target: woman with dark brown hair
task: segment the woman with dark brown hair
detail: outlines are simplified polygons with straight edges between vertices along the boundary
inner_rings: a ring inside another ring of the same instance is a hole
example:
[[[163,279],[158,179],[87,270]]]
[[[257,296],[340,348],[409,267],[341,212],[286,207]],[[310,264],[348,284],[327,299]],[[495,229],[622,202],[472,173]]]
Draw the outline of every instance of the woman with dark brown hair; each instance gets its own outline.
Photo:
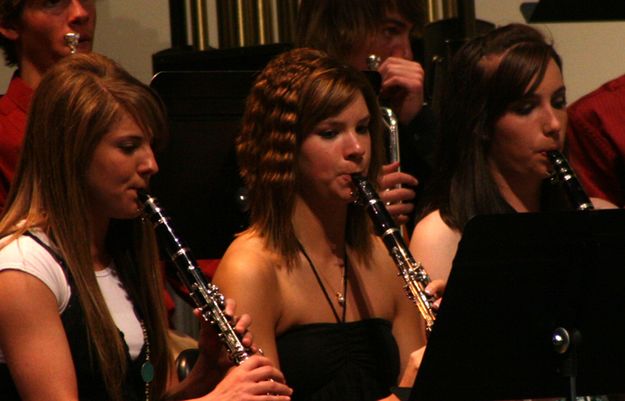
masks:
[[[450,66],[449,77],[441,103],[440,119],[441,139],[436,175],[427,205],[412,235],[410,247],[416,259],[422,262],[432,277],[447,280],[464,226],[468,220],[479,214],[488,214],[573,209],[562,187],[550,184],[549,178],[553,169],[547,155],[551,151],[563,151],[567,119],[566,110],[566,90],[563,82],[561,59],[552,46],[539,31],[527,25],[511,24],[470,40],[456,53]],[[613,207],[608,201],[593,199],[596,208]]]

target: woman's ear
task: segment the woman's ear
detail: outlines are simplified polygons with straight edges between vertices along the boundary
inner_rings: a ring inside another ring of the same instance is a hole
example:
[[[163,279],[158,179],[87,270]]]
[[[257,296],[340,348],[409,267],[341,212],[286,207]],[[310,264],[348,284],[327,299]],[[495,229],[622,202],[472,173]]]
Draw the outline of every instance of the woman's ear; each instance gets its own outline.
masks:
[[[10,23],[3,21],[1,22],[0,23],[0,34],[6,38],[7,39],[12,41],[16,41],[19,37],[19,33],[16,28],[14,23]]]

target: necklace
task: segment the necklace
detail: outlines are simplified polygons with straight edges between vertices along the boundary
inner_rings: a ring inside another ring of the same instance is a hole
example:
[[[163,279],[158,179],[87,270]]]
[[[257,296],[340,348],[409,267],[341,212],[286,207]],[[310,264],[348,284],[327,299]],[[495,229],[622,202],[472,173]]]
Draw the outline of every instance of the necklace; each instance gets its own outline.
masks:
[[[347,293],[348,271],[349,264],[346,251],[344,254],[344,268],[342,280],[343,291],[336,291],[335,294],[338,304],[342,307],[342,314],[340,318],[328,293],[324,285],[320,275],[310,257],[299,240],[297,241],[300,250],[306,259],[325,297],[328,302],[335,317],[338,323],[345,323],[346,313],[346,297]]]
[[[148,334],[143,320],[139,319],[142,330],[145,347],[145,360],[141,367],[141,375],[143,380],[145,384],[145,400],[150,401],[150,385],[154,378],[154,367],[151,362],[150,353],[150,346]]]

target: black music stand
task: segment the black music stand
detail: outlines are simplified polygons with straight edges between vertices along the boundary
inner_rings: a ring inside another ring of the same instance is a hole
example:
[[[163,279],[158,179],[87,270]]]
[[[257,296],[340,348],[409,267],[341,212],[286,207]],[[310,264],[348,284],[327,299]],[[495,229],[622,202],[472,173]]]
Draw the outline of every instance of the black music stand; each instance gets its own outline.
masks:
[[[174,220],[178,232],[191,248],[198,259],[220,258],[237,233],[248,225],[248,217],[241,199],[243,184],[240,178],[235,153],[234,140],[239,131],[245,102],[257,71],[168,71],[159,73],[152,79],[151,86],[162,98],[167,110],[170,127],[170,138],[164,149],[156,153],[160,169],[152,181],[152,190]]]
[[[526,21],[530,23],[550,23],[573,22],[604,21],[617,21],[625,19],[625,2],[618,0],[599,0],[595,1],[581,0],[536,0],[521,3],[520,9]]]
[[[625,393],[625,210],[498,215],[477,217],[468,223],[458,250],[441,307],[410,397],[410,401],[483,400],[505,400],[550,397],[566,397],[570,395],[570,376],[577,377],[576,390],[581,395]],[[551,339],[558,328],[581,332],[581,343],[562,354],[556,351]]]

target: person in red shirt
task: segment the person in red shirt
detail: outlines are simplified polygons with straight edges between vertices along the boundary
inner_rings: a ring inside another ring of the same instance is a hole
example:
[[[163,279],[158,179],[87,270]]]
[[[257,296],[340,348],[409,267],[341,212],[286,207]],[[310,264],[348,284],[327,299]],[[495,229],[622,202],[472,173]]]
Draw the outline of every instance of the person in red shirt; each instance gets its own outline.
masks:
[[[576,101],[568,109],[568,116],[569,120],[567,133],[569,160],[585,190],[591,196],[606,199],[620,207],[625,206],[625,113],[625,74],[604,84],[600,87]]]
[[[70,48],[66,45],[64,37],[69,31],[81,35],[76,52],[91,52],[96,20],[95,0],[70,0],[55,2],[40,0],[13,0],[0,2],[0,46],[3,50],[6,64],[17,67],[6,93],[0,100],[0,211],[4,206],[5,201],[18,159],[25,131],[28,110],[33,93],[45,72],[58,61],[70,53]]]

